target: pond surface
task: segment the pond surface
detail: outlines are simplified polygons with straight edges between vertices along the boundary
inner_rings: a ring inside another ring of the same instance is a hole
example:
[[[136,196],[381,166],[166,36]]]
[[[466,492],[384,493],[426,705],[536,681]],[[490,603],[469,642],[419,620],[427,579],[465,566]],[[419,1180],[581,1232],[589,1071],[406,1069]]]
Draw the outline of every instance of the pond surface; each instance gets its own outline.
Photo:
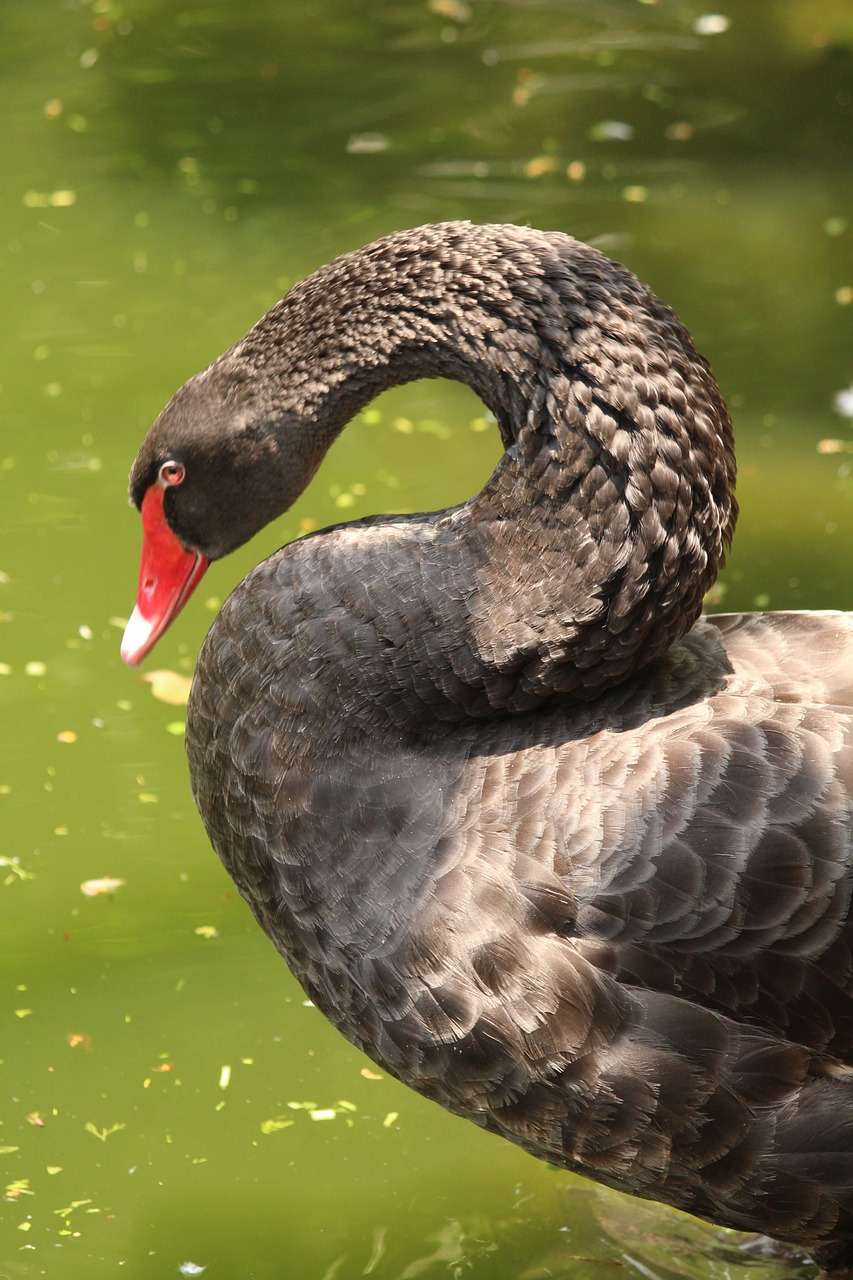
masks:
[[[0,1153],[6,1197],[0,1217],[0,1277],[295,1277],[301,1280],[437,1277],[741,1277],[776,1274],[773,1264],[744,1260],[735,1237],[556,1172],[427,1104],[375,1070],[322,1021],[256,928],[209,848],[188,791],[179,690],[150,683],[151,667],[187,676],[214,609],[254,562],[301,531],[375,511],[427,509],[463,499],[483,484],[499,449],[475,397],[457,385],[424,383],[390,392],[341,437],[308,494],[276,525],[214,569],[141,675],[121,666],[117,644],[135,595],[140,527],[126,503],[126,474],[145,429],[175,387],[237,338],[290,284],[331,256],[401,226],[451,217],[528,222],[585,237],[630,265],[684,316],[733,406],[741,461],[741,528],[713,608],[853,608],[853,433],[853,246],[853,21],[847,0],[755,0],[715,13],[670,0],[435,0],[368,6],[347,0],[41,3],[5,0],[0,21],[5,163],[0,211],[3,294],[0,384],[0,929]],[[107,880],[113,891],[86,896],[80,885]]]

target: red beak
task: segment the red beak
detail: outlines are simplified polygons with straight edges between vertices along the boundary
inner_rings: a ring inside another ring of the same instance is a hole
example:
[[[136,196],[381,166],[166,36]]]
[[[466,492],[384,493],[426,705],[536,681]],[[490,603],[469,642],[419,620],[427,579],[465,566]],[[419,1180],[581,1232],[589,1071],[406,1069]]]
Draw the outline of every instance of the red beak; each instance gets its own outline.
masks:
[[[163,507],[164,491],[162,485],[155,483],[147,491],[142,502],[143,542],[138,592],[136,606],[125,630],[120,654],[127,665],[134,666],[142,661],[181,609],[203,576],[210,562],[199,552],[187,550],[172,531],[166,520]]]

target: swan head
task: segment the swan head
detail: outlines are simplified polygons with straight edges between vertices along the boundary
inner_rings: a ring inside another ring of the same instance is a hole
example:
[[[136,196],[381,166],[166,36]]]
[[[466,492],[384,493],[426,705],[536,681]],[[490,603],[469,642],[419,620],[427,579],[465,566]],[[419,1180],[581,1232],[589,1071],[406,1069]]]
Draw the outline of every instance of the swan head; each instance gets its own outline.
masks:
[[[244,543],[291,504],[313,474],[313,466],[299,447],[299,423],[294,415],[268,408],[256,392],[257,384],[236,361],[222,360],[184,384],[163,410],[148,433],[132,466],[129,483],[130,499],[142,514],[143,540],[137,601],[122,642],[122,657],[130,666],[140,663],[186,603],[211,561],[221,558]]]

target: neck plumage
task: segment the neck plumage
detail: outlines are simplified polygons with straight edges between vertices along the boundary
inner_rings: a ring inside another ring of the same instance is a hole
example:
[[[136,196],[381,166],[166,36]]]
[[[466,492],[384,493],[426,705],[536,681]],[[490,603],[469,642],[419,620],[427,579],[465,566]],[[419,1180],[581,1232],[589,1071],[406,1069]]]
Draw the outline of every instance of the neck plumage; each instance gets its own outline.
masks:
[[[236,363],[256,387],[264,416],[280,434],[281,490],[289,506],[347,420],[381,390],[422,376],[445,376],[468,383],[496,416],[507,452],[481,494],[454,512],[439,514],[389,538],[381,526],[365,529],[359,547],[376,538],[373,559],[358,566],[362,595],[354,618],[378,637],[378,654],[396,647],[397,669],[414,672],[432,664],[441,695],[471,714],[528,710],[556,693],[590,699],[659,655],[692,626],[723,559],[735,518],[733,449],[729,417],[709,369],[676,316],[622,267],[569,238],[516,228],[454,225],[397,234],[330,264],[291,291],[222,361]],[[395,541],[407,585],[396,581],[391,557]],[[326,565],[325,599],[337,589],[332,568]],[[409,623],[392,616],[408,608]]]

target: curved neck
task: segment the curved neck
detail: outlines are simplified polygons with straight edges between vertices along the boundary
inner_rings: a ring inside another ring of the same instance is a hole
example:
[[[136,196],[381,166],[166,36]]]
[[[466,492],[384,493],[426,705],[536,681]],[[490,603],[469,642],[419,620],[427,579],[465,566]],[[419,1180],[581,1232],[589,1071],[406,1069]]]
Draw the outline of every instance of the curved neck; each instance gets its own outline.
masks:
[[[413,233],[390,237],[357,253],[342,256],[297,285],[221,360],[248,368],[266,381],[268,408],[281,419],[291,415],[308,425],[321,450],[370,401],[384,389],[424,377],[447,377],[470,385],[496,417],[506,445],[515,437],[515,427],[535,390],[540,343],[531,327],[530,297],[536,286],[532,271],[535,260],[510,264],[503,241],[492,246],[492,263],[485,252],[465,260],[439,228],[424,227],[417,234],[417,255],[411,253]],[[519,248],[536,233],[519,232]],[[460,224],[460,231],[472,232],[489,230]],[[505,235],[517,229],[499,228]]]
[[[558,692],[591,698],[657,656],[692,625],[722,561],[735,519],[733,447],[729,417],[711,373],[676,316],[621,266],[567,237],[514,228],[451,224],[398,234],[332,263],[298,286],[220,360],[253,382],[260,406],[280,444],[279,510],[293,501],[346,421],[382,389],[419,377],[439,374],[467,382],[498,419],[507,453],[481,494],[455,513],[433,519],[431,538],[444,544],[433,575],[422,578],[424,616],[437,631],[413,644],[425,662],[436,647],[469,655],[456,663],[491,706],[522,710]],[[428,546],[417,551],[432,563]]]

